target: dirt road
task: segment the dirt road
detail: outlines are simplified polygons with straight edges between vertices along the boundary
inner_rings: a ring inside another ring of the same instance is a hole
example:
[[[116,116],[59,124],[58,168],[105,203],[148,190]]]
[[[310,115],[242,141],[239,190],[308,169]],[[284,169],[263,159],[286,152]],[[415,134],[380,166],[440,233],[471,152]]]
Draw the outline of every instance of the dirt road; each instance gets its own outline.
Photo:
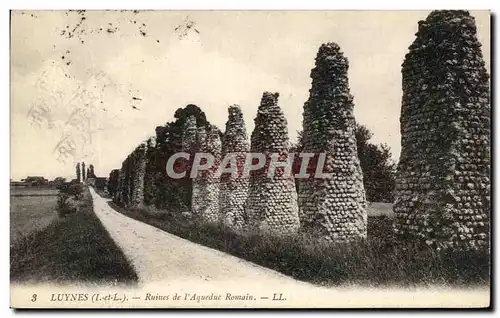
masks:
[[[107,204],[108,200],[101,197],[91,188],[95,212],[104,226],[133,265],[139,277],[141,290],[152,294],[177,293],[184,297],[170,306],[193,306],[270,307],[369,307],[374,305],[384,307],[405,306],[418,307],[423,306],[432,307],[451,306],[468,307],[487,306],[489,299],[489,292],[486,288],[477,290],[425,289],[377,289],[360,287],[325,288],[298,281],[273,271],[218,251],[191,242],[170,234],[146,224],[127,217],[115,211]],[[196,301],[196,296],[212,294],[221,295],[221,301],[207,300]],[[164,307],[165,303],[152,301],[148,306]],[[194,300],[189,299],[194,295]]]
[[[196,244],[163,231],[149,225],[130,218],[116,211],[109,206],[106,199],[99,196],[91,189],[94,202],[94,210],[106,229],[132,263],[142,283],[162,281],[185,280],[212,281],[240,281],[249,280],[250,282],[258,280],[289,281],[293,279],[270,270],[232,256],[225,253]]]

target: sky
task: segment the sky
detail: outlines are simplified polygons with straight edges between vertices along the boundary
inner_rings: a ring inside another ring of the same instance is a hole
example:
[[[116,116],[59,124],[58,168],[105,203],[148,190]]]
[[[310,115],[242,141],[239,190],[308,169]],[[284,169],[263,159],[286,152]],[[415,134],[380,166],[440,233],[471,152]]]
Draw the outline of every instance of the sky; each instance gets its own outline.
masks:
[[[389,144],[395,161],[400,155],[399,119],[401,106],[401,63],[415,37],[419,20],[425,19],[429,11],[117,11],[11,11],[11,179],[19,180],[29,175],[74,178],[76,162],[94,165],[97,176],[108,176],[111,169],[120,168],[123,160],[138,144],[155,134],[155,127],[173,120],[174,111],[191,103],[200,107],[206,114],[208,120],[223,131],[227,120],[227,107],[238,103],[243,112],[248,134],[253,130],[253,122],[263,91],[280,92],[279,103],[285,115],[291,140],[296,141],[297,130],[301,130],[303,105],[308,98],[311,83],[310,74],[318,48],[322,43],[337,42],[349,61],[349,81],[356,120],[374,132],[372,142]],[[490,71],[490,11],[473,11],[486,65]]]

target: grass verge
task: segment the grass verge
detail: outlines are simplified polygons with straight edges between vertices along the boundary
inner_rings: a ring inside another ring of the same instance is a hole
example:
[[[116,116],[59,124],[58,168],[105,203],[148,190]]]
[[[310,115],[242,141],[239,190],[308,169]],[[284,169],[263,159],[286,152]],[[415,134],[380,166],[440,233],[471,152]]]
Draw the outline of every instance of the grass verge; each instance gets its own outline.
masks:
[[[127,209],[117,206],[111,202],[109,204],[116,210],[128,216],[193,242],[207,246],[247,260],[301,280],[321,285],[397,286],[401,287],[435,285],[462,287],[483,286],[489,284],[490,259],[488,251],[474,251],[464,252],[451,250],[438,252],[434,250],[396,242],[392,235],[392,219],[386,216],[369,217],[368,240],[347,244],[329,244],[321,243],[306,234],[300,234],[294,237],[280,238],[249,233],[238,234],[220,225],[212,225],[190,220],[176,214],[152,214],[151,211]]]
[[[93,211],[92,199],[89,191],[87,187],[80,202],[78,212],[57,219],[47,227],[42,230],[32,233],[10,246],[10,275],[12,283],[42,283],[46,282],[57,283],[73,283],[77,281],[88,283],[107,284],[136,284],[138,277],[122,252],[109,235],[96,216]]]

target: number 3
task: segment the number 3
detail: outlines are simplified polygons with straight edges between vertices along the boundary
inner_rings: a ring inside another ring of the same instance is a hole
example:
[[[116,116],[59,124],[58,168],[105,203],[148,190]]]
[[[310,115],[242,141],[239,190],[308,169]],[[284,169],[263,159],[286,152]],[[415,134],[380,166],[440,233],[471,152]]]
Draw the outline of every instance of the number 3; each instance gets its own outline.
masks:
[[[33,294],[31,300],[33,302],[35,302],[37,298],[37,294]]]

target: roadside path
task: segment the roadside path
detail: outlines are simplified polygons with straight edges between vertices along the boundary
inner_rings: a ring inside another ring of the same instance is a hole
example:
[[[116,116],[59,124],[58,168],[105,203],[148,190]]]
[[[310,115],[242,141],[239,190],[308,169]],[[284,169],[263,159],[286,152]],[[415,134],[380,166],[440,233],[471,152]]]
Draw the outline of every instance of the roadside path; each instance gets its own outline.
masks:
[[[190,280],[208,281],[212,280],[245,281],[253,282],[257,281],[279,283],[290,282],[295,280],[279,273],[227,254],[186,240],[124,215],[111,208],[108,203],[109,199],[102,198],[90,187],[93,198],[94,211],[113,239],[119,246],[135,268],[141,283],[164,281],[169,281],[181,279]]]
[[[396,289],[371,288],[358,286],[329,288],[316,286],[290,278],[277,272],[213,249],[189,241],[128,217],[112,209],[108,204],[109,199],[104,199],[90,188],[93,199],[94,211],[113,239],[122,250],[136,271],[139,278],[139,288],[154,295],[165,293],[195,296],[215,294],[222,294],[222,302],[202,302],[179,300],[175,306],[198,307],[202,306],[269,307],[329,307],[337,308],[364,307],[475,307],[487,306],[489,302],[489,292],[488,288],[468,289],[430,288]],[[252,296],[255,301],[241,300],[226,301],[227,294],[239,296]],[[272,297],[282,297],[283,301],[273,301]],[[165,306],[159,301],[156,306]],[[155,306],[154,302],[147,306]]]

